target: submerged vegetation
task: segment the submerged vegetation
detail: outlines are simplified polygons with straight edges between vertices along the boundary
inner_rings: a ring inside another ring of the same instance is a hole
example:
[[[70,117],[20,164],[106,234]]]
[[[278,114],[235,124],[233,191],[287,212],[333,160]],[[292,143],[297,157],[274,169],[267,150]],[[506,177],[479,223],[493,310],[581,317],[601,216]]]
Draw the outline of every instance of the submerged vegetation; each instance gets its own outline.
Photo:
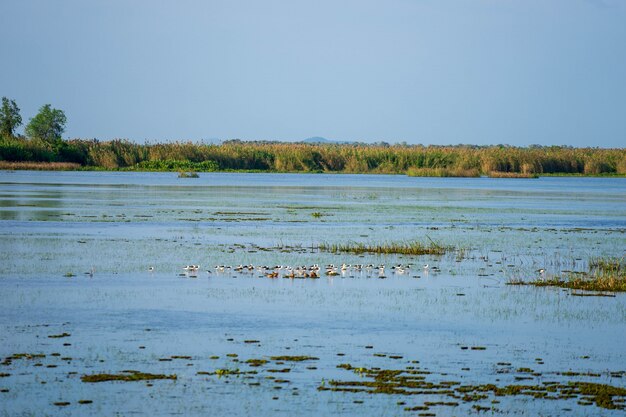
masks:
[[[274,361],[293,362],[298,362],[314,360],[319,360],[319,358],[310,356],[271,356],[270,359]]]
[[[518,280],[514,280],[508,283],[510,285],[531,285],[541,287],[545,287],[552,286],[577,290],[601,292],[626,292],[626,262],[625,258],[610,257],[608,258],[594,258],[589,263],[589,271],[585,273],[579,273],[571,272],[564,277],[551,277],[544,279],[539,279],[530,281]]]
[[[109,141],[78,139],[50,142],[35,137],[28,139],[6,134],[0,137],[0,160],[5,164],[18,162],[41,163],[69,163],[78,165],[62,165],[66,169],[90,169],[158,171],[194,171],[198,172],[219,171],[310,172],[405,174],[413,176],[453,176],[474,177],[479,175],[525,177],[532,177],[538,174],[626,175],[626,149],[575,148],[559,146],[533,146],[525,148],[500,145],[494,146],[440,146],[372,144],[321,144],[227,141],[219,145],[187,142],[140,144],[118,139]],[[23,165],[28,170],[34,165]],[[21,165],[12,165],[18,170]]]

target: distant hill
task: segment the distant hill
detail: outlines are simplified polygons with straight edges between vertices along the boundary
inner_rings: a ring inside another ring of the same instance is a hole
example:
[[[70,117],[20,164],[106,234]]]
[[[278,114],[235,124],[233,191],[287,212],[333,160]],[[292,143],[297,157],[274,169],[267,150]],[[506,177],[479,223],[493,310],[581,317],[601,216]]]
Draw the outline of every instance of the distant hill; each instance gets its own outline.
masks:
[[[316,136],[317,137],[311,137],[304,140],[301,142],[308,143],[336,143],[336,142],[325,138]]]
[[[306,139],[302,141],[302,143],[315,144],[353,144],[357,142],[347,141],[343,141],[331,140],[323,137],[319,137],[318,136],[314,137],[311,137]]]

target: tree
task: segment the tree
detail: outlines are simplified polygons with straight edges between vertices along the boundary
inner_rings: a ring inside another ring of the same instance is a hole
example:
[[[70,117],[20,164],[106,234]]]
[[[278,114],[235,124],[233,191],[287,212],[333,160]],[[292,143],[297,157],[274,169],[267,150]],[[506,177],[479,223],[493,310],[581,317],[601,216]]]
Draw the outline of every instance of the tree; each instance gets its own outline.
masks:
[[[31,138],[38,138],[51,144],[59,143],[61,140],[61,136],[65,129],[66,117],[62,110],[51,108],[51,104],[46,104],[40,108],[39,112],[35,117],[31,118],[25,129],[26,135]]]
[[[22,124],[22,119],[19,113],[20,111],[14,100],[10,100],[4,96],[2,99],[2,106],[0,110],[0,135],[12,136],[16,128]]]

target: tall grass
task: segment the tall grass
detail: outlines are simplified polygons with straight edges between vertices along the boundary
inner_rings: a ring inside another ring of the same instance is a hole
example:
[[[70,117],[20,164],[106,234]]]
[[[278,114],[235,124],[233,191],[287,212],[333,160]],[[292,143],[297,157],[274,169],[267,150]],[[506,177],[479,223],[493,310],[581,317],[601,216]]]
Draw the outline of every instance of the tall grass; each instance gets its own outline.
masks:
[[[77,139],[62,142],[53,146],[44,142],[17,137],[1,137],[0,142],[0,160],[9,161],[52,162],[73,162],[85,167],[110,169],[159,170],[176,171],[182,169],[201,171],[251,170],[277,172],[331,172],[404,174],[420,176],[475,176],[479,174],[504,175],[570,174],[593,175],[611,174],[626,175],[626,149],[611,149],[531,146],[526,148],[506,146],[439,146],[370,144],[321,144],[227,141],[220,145],[185,142],[138,144],[123,140],[104,141]],[[196,164],[201,166],[179,167],[183,163]]]
[[[604,258],[598,257],[600,258],[592,258],[589,263],[589,267],[591,271],[597,274],[620,275],[626,275],[626,257],[617,258],[619,257],[608,257]]]

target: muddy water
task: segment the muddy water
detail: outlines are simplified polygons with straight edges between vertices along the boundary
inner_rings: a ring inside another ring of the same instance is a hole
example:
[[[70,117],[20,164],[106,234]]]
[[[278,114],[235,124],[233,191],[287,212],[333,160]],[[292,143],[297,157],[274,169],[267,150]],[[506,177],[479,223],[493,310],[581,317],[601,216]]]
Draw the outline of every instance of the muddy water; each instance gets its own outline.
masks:
[[[626,297],[578,297],[566,290],[507,286],[510,279],[549,276],[587,269],[590,256],[623,256],[626,245],[626,180],[605,178],[475,179],[433,179],[396,176],[240,174],[201,174],[199,179],[180,179],[169,173],[56,173],[0,171],[0,360],[0,415],[310,415],[465,415],[482,411],[523,415],[621,415],[624,396],[611,396],[616,411],[586,394],[568,392],[585,382],[621,389],[626,388]],[[386,243],[414,241],[443,243],[457,248],[442,256],[330,254],[316,249],[320,243]],[[377,268],[347,269],[336,276],[302,279],[268,278],[261,271],[216,270],[215,265],[291,266],[333,263],[386,265],[383,280]],[[554,389],[547,396],[489,391],[465,398],[459,391],[437,388],[442,381],[453,387],[482,385],[546,387],[555,382],[570,389]],[[418,372],[424,385],[387,389],[396,382],[345,367]],[[129,370],[178,378],[163,380],[83,382],[81,376],[97,374],[130,375]],[[285,355],[317,358],[301,361],[271,359]],[[185,272],[182,266],[201,265],[196,273]],[[400,274],[390,266],[412,264]],[[267,360],[260,366],[250,366],[249,359]],[[360,384],[340,384],[372,382],[367,393]]]

